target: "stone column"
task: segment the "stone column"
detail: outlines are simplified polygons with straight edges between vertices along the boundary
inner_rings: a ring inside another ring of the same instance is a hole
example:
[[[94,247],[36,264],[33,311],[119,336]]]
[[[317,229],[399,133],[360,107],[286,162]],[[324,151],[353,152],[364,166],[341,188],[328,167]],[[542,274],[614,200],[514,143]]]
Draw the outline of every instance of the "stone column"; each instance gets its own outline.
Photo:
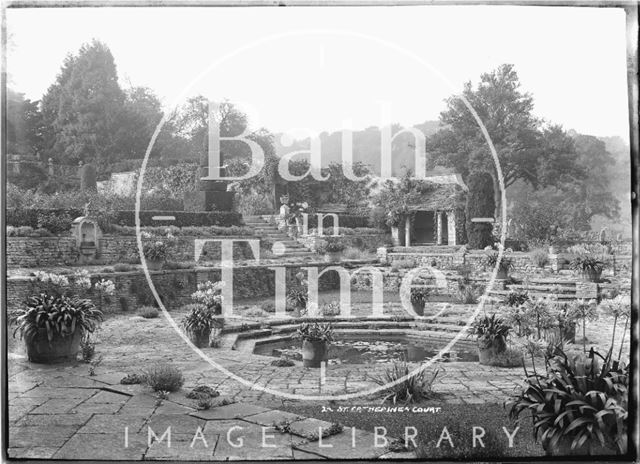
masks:
[[[411,246],[411,219],[410,215],[407,215],[405,221],[405,246],[407,247]]]
[[[455,212],[451,211],[446,213],[447,217],[448,237],[448,245],[453,245],[453,246],[457,245],[456,232]]]
[[[392,226],[391,229],[392,242],[393,246],[399,246],[401,245],[399,227],[397,226]]]
[[[442,224],[443,216],[443,212],[439,211],[437,212],[436,213],[436,223],[437,241],[437,245],[442,245],[443,239],[443,222]]]

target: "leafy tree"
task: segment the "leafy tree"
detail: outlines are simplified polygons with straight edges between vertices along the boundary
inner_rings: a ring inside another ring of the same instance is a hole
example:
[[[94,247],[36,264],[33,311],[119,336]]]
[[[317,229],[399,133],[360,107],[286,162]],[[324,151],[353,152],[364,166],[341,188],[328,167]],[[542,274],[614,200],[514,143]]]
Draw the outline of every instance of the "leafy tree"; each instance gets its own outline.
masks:
[[[465,212],[467,237],[469,247],[475,249],[482,249],[493,244],[492,226],[487,223],[472,222],[472,218],[480,218],[493,217],[495,206],[495,200],[493,182],[491,175],[485,172],[475,172],[469,175],[468,182],[469,191],[467,196],[467,200]]]
[[[83,165],[80,171],[80,182],[81,180],[80,190],[83,192],[97,192],[97,176],[95,167],[92,164],[88,163]]]
[[[16,154],[39,155],[42,147],[42,115],[39,109],[39,102],[25,99],[24,95],[9,88],[7,90],[7,108],[6,129],[7,151],[10,154]]]
[[[462,94],[477,113],[487,130],[496,149],[500,162],[505,188],[521,179],[537,188],[566,175],[576,176],[574,159],[568,139],[561,137],[560,130],[554,127],[545,132],[540,130],[540,122],[532,113],[534,106],[533,97],[521,89],[519,79],[513,65],[505,63],[492,72],[482,74],[476,89],[469,81],[465,84]],[[427,139],[427,152],[432,155],[436,163],[455,168],[466,179],[472,171],[496,172],[489,148],[477,122],[463,101],[456,95],[447,100],[447,109],[439,115],[443,129]]]
[[[133,87],[125,91],[124,107],[120,116],[119,139],[119,155],[128,159],[143,158],[154,131],[161,119],[163,114],[160,101],[150,88],[142,87]],[[156,143],[151,154],[152,158],[160,155],[166,143],[161,137]]]
[[[43,98],[43,113],[50,126],[48,136],[52,138],[49,146],[58,161],[67,164],[75,164],[80,160],[93,161],[99,165],[103,165],[116,159],[120,154],[121,149],[119,131],[125,98],[124,93],[118,85],[116,68],[112,54],[106,45],[95,40],[88,44],[83,45],[76,56],[68,56],[57,79]]]

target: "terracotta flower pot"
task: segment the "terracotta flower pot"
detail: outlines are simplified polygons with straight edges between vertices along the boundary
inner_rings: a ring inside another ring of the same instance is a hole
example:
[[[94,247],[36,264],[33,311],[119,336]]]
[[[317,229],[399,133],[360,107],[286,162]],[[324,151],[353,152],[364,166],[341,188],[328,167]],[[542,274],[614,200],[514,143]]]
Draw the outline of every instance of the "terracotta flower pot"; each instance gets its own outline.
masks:
[[[302,351],[303,365],[304,367],[317,368],[321,367],[321,363],[328,360],[329,346],[328,342],[316,340],[310,340],[304,339],[302,345]]]
[[[55,336],[51,342],[48,341],[46,329],[40,329],[37,336],[30,343],[26,343],[27,355],[30,362],[47,364],[71,361],[75,361],[80,348],[80,344],[82,337],[82,331],[78,330],[72,335],[65,337]]]

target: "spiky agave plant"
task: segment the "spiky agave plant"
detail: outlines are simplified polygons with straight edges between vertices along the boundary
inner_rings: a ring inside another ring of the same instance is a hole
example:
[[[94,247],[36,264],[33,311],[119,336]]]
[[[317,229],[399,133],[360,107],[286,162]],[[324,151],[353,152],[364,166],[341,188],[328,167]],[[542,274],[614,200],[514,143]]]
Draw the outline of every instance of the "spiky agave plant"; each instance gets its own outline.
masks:
[[[519,395],[507,404],[510,417],[518,422],[529,416],[521,417],[522,413],[529,412],[533,421],[535,439],[539,437],[548,450],[556,454],[592,454],[598,445],[614,454],[625,454],[627,449],[628,392],[629,378],[629,366],[612,359],[612,349],[604,357],[592,349],[588,355],[581,354],[571,359],[560,350],[559,355],[547,361],[547,372],[543,374],[525,372],[527,376],[523,387]]]
[[[420,371],[414,375],[411,375],[410,367],[404,359],[400,361],[394,361],[391,366],[387,368],[382,376],[371,378],[375,383],[382,386],[388,385],[396,382],[400,379],[404,379],[396,384],[385,389],[382,402],[391,402],[395,404],[399,402],[406,403],[412,403],[427,399],[433,398],[436,394],[433,390],[433,385],[441,369],[437,369],[429,374],[425,369]]]
[[[11,312],[8,317],[9,324],[17,326],[13,333],[14,338],[18,332],[28,345],[45,334],[50,344],[57,338],[65,338],[77,334],[81,336],[94,332],[103,318],[102,312],[95,307],[91,300],[44,292],[38,295],[31,296],[22,307]]]

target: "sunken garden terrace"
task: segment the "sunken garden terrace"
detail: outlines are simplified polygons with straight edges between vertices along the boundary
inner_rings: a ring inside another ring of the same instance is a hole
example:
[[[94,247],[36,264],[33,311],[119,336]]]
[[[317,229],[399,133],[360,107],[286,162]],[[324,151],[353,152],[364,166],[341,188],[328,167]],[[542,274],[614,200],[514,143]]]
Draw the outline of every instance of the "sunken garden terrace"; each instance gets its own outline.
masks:
[[[502,406],[524,382],[523,366],[544,369],[546,350],[562,334],[562,350],[572,355],[585,355],[590,347],[622,357],[629,356],[631,250],[628,242],[590,238],[522,251],[526,245],[510,239],[498,260],[499,245],[476,251],[462,244],[463,211],[445,204],[428,204],[427,210],[412,207],[405,212],[403,234],[390,227],[371,227],[366,217],[338,216],[340,227],[331,227],[331,216],[324,217],[322,235],[316,221],[307,230],[296,215],[243,215],[231,212],[142,211],[139,238],[133,212],[120,212],[112,223],[89,211],[14,212],[7,227],[8,313],[16,337],[9,337],[9,418],[15,429],[10,452],[13,457],[74,458],[105,442],[113,452],[106,459],[170,459],[187,449],[194,460],[212,456],[182,447],[172,451],[145,442],[142,425],[172,423],[213,426],[222,421],[250,429],[282,423],[278,437],[288,440],[276,458],[340,457],[317,448],[311,428],[332,430],[326,441],[357,456],[412,458],[423,452],[414,448],[374,447],[369,443],[351,450],[350,425],[358,437],[374,437],[366,421],[321,413],[325,400],[283,400],[276,391],[300,397],[357,395],[434,360],[430,367],[398,387],[334,403],[362,407],[386,403],[413,404],[421,410],[451,410],[437,422],[471,411],[480,424],[511,424]],[[41,308],[48,297],[53,308],[86,311],[80,337],[53,336],[51,343],[29,339],[29,309]],[[31,448],[26,437],[60,420],[67,423],[47,438],[47,446]],[[545,453],[532,439],[530,426],[521,434],[513,456]],[[138,427],[131,431],[132,448],[121,450],[121,424],[133,418]],[[225,264],[223,241],[232,242],[233,270]],[[212,368],[185,342],[185,337],[220,368]],[[147,280],[147,273],[167,312],[162,313]],[[220,460],[237,456],[225,447],[215,450]],[[226,293],[232,291],[232,314],[224,312]]]

